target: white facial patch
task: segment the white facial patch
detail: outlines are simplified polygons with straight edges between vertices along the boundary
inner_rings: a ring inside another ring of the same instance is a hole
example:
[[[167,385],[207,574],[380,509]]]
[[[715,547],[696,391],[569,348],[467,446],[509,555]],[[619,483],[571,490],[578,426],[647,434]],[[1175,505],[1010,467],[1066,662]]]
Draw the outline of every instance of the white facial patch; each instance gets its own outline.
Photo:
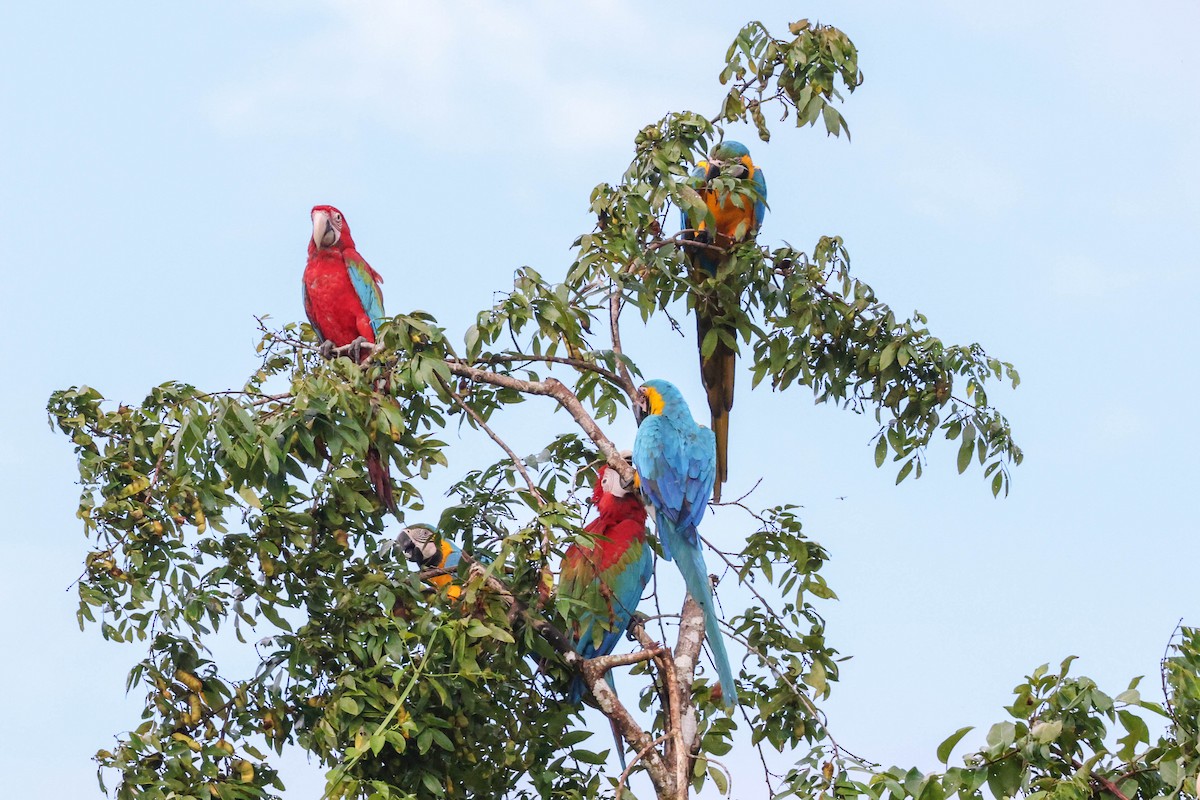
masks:
[[[416,526],[403,529],[396,537],[397,544],[403,551],[408,559],[416,563],[422,564],[437,560],[438,550],[436,543],[433,539],[433,532],[425,528]]]

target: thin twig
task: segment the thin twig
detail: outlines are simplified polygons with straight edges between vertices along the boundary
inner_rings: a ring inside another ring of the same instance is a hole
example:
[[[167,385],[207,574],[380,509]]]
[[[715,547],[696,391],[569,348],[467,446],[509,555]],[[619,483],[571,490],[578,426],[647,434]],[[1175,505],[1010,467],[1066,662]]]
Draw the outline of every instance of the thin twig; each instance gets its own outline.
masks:
[[[529,381],[451,361],[446,363],[452,374],[472,380],[526,393],[552,397],[570,414],[605,456],[609,466],[620,474],[623,479],[629,482],[634,481],[634,469],[621,455],[619,450],[606,436],[575,395],[566,385],[554,378],[549,377],[542,381]]]
[[[1119,800],[1129,800],[1129,798],[1122,792],[1118,786],[1105,776],[1094,773],[1089,773],[1089,777],[1091,781],[1098,784],[1113,795]],[[1083,765],[1076,759],[1072,759],[1072,763],[1076,769],[1082,769]]]
[[[1178,725],[1178,720],[1175,715],[1170,693],[1168,689],[1167,670],[1167,663],[1171,647],[1182,626],[1183,618],[1180,618],[1167,641],[1163,656],[1160,662],[1160,675],[1163,694],[1165,703],[1169,716],[1176,725]]]
[[[528,472],[524,463],[504,440],[499,437],[488,425],[479,413],[464,400],[462,396],[452,389],[444,379],[437,377],[443,388],[485,433],[506,453],[516,469],[524,479],[531,493],[540,508],[546,505],[545,499]],[[548,526],[539,520],[539,524],[543,532],[541,547],[543,559],[549,557],[551,533]]]
[[[655,747],[660,744],[666,739],[666,735],[663,735],[646,745],[644,749],[635,754],[619,777],[616,789],[615,798],[620,800],[625,784],[635,765]]]
[[[616,384],[621,385],[624,389],[625,383],[619,375],[593,362],[582,359],[558,356],[536,355],[521,353],[507,353],[487,357],[470,362],[459,359],[459,363],[469,363],[486,365],[524,361],[549,363],[567,365],[579,370],[588,371],[601,375]]]
[[[628,395],[633,399],[636,393],[632,377],[628,368],[623,359],[623,350],[620,333],[619,320],[622,304],[622,294],[618,287],[613,282],[609,297],[610,327],[613,350],[616,357],[622,385]]]

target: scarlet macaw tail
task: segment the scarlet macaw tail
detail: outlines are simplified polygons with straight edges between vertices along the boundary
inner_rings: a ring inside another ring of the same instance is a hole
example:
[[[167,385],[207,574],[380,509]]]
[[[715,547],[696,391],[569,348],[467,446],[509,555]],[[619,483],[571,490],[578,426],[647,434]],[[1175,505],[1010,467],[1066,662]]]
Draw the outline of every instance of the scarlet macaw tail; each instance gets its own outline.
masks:
[[[724,705],[731,709],[737,702],[736,685],[725,646],[720,624],[715,612],[715,605],[697,531],[693,528],[690,532],[679,533],[674,530],[663,531],[673,542],[672,549],[675,561],[684,579],[688,592],[704,611],[706,638],[712,653],[721,687]],[[674,523],[661,514],[659,523],[663,528],[674,529]]]
[[[377,496],[386,509],[398,517],[399,510],[396,503],[388,469],[383,462],[380,452],[376,448],[372,447],[367,451],[366,462],[369,480]]]
[[[716,439],[716,450],[717,468],[712,498],[714,502],[720,502],[722,483],[728,480],[728,453],[729,419],[734,399],[734,387],[737,354],[718,337],[714,351],[706,359],[703,355],[703,343],[709,331],[714,327],[711,318],[699,307],[696,314],[697,324],[697,345],[701,352],[700,361],[702,383],[705,389],[711,414],[711,426]]]

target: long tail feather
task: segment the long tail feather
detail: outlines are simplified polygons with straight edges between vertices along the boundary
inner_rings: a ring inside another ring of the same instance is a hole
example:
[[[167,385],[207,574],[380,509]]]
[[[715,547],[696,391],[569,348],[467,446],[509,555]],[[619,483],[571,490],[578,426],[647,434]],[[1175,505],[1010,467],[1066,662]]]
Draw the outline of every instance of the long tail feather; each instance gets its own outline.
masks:
[[[706,359],[702,354],[700,360],[702,383],[705,389],[711,414],[711,427],[716,437],[717,471],[713,495],[714,502],[720,502],[722,483],[728,479],[728,447],[729,415],[733,405],[736,368],[736,353],[719,338],[713,351]],[[709,331],[714,327],[711,318],[701,309],[697,309],[697,345],[703,353],[703,343]]]
[[[369,479],[376,494],[386,509],[394,515],[398,516],[399,510],[396,503],[389,473],[383,462],[380,452],[372,446],[367,452],[366,461]]]
[[[623,772],[627,767],[624,749],[624,744],[617,726],[615,720],[609,719],[610,724],[620,765]]]
[[[737,703],[736,684],[724,643],[724,638],[716,612],[705,562],[696,536],[697,544],[693,545],[673,530],[666,530],[667,535],[672,537],[675,561],[684,579],[688,592],[704,611],[706,637],[713,656],[726,707],[732,707]],[[673,528],[673,524],[666,520],[662,520],[663,528]]]

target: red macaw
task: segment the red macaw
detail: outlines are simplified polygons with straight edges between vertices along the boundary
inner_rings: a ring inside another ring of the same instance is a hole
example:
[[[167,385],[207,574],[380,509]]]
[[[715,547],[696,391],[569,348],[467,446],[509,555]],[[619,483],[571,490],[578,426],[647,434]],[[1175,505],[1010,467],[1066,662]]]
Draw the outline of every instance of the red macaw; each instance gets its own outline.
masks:
[[[707,216],[689,218],[686,212],[681,215],[685,238],[724,248],[754,238],[766,212],[767,189],[764,173],[753,162],[744,144],[727,140],[713,148],[709,161],[699,161],[691,176],[713,222],[710,227]],[[707,357],[701,356],[701,376],[711,413],[711,426],[717,441],[717,477],[712,499],[719,502],[722,483],[728,479],[728,444],[729,414],[733,406],[736,351],[718,335],[713,352]],[[687,250],[696,281],[716,276],[726,257],[707,249],[692,248]],[[720,192],[710,188],[710,182],[721,176],[753,181],[756,197]],[[704,339],[716,325],[713,319],[715,309],[700,301],[696,307],[698,346],[703,354]],[[737,331],[718,329],[730,339],[736,339]]]
[[[336,207],[318,204],[310,211],[313,227],[308,246],[308,259],[303,278],[303,297],[305,312],[321,343],[322,352],[330,358],[333,349],[351,345],[354,359],[360,362],[367,356],[358,345],[376,342],[376,332],[384,317],[381,277],[357,251],[346,219]],[[390,511],[397,512],[389,474],[379,451],[372,447],[367,454],[368,475],[379,498]]]
[[[595,537],[591,546],[571,545],[563,556],[558,595],[581,603],[582,608],[567,608],[567,615],[571,619],[570,634],[576,651],[586,659],[611,654],[629,625],[638,604],[653,573],[654,554],[647,541],[646,510],[636,490],[625,486],[618,472],[602,465],[593,490],[593,501],[600,515],[583,529]],[[580,677],[576,677],[569,688],[572,702],[581,702],[586,686]],[[618,754],[623,767],[625,763],[622,741],[614,730]],[[611,671],[605,678],[613,686]]]

